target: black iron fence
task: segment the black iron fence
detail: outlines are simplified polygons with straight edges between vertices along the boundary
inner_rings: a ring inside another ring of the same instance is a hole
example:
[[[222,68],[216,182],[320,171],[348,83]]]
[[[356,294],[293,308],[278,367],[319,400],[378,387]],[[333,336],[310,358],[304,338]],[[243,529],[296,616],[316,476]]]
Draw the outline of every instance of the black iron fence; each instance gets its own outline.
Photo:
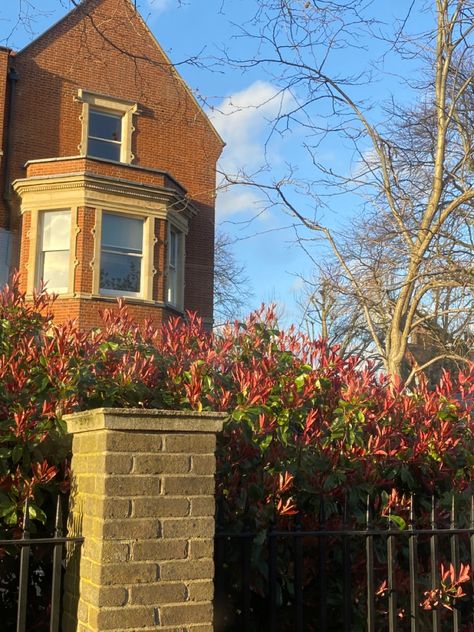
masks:
[[[56,509],[54,533],[53,537],[36,537],[31,535],[29,502],[25,503],[23,532],[20,539],[0,540],[0,630],[7,632],[58,632],[60,628],[63,571],[66,546],[75,547],[83,543],[83,538],[74,538],[64,537],[63,520],[60,498],[58,498]]]
[[[381,528],[379,516],[375,527],[369,498],[363,528],[355,528],[344,511],[340,529],[326,523],[323,502],[317,529],[305,530],[297,516],[287,530],[272,528],[259,532],[247,531],[239,532],[217,531],[215,551],[215,632],[243,631],[248,632],[474,632],[473,568],[474,564],[474,498],[470,498],[470,509],[460,515],[452,498],[451,510],[443,511],[432,498],[431,510],[425,513],[424,519],[415,520],[412,497],[405,528],[400,528],[399,518],[389,513],[383,517],[388,528]]]

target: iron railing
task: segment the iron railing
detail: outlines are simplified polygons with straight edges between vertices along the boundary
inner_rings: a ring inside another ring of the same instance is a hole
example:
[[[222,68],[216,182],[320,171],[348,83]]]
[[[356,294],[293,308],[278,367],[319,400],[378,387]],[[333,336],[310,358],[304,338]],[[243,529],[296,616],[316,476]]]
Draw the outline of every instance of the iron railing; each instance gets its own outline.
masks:
[[[15,570],[0,576],[0,604],[17,600],[16,613],[16,624],[7,618],[0,619],[0,629],[12,632],[26,632],[30,630],[47,629],[51,632],[58,632],[60,627],[63,569],[63,562],[66,545],[78,546],[84,541],[81,537],[64,537],[63,528],[63,518],[60,497],[58,497],[56,507],[54,537],[31,537],[30,509],[28,499],[25,504],[22,537],[18,539],[0,540],[0,551],[3,563],[6,559],[19,560]],[[31,567],[33,552],[42,549],[40,562],[35,564],[34,576]],[[49,617],[49,625],[42,627],[38,620],[44,614]],[[41,612],[36,612],[29,602],[33,599]],[[13,591],[16,599],[11,599]],[[47,549],[46,556],[43,549]],[[49,584],[51,589],[46,588]]]
[[[326,523],[322,501],[318,530],[304,531],[297,516],[290,530],[281,530],[271,527],[265,532],[241,532],[217,531],[215,546],[215,631],[220,632],[246,631],[253,632],[474,632],[473,568],[474,564],[474,496],[470,500],[470,509],[464,524],[456,514],[454,497],[444,525],[440,525],[438,508],[433,497],[428,518],[420,529],[415,521],[412,497],[406,529],[395,528],[390,512],[386,517],[388,528],[374,527],[370,500],[368,498],[364,528],[350,528],[346,509],[342,518],[342,528],[332,530]],[[452,563],[457,578],[462,563],[470,565],[470,581],[461,585],[463,595],[447,594],[451,578],[446,579],[443,593],[440,572],[441,562],[447,570]],[[432,595],[431,606],[426,602],[431,590],[442,591]]]

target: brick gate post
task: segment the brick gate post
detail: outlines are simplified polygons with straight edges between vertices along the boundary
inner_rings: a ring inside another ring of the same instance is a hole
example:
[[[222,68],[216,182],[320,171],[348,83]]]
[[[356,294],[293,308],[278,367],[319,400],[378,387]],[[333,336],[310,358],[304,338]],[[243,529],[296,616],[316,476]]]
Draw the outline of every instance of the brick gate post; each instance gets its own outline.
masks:
[[[215,457],[216,433],[222,429],[223,414],[125,409],[99,409],[66,417],[68,429],[73,438],[72,478],[69,523],[69,534],[85,537],[82,548],[67,560],[64,603],[63,632],[99,632],[103,630],[128,631],[147,630],[212,632],[213,560],[215,517]]]

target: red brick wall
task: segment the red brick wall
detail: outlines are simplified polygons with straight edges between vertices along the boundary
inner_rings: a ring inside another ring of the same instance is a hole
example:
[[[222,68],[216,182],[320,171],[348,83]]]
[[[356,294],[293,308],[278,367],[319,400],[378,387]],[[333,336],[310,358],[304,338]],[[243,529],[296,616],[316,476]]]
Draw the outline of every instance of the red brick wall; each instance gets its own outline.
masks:
[[[3,197],[3,186],[5,175],[5,167],[6,147],[7,131],[6,127],[8,115],[8,69],[10,53],[9,49],[0,47],[0,148],[3,153],[0,165],[0,228],[6,228],[8,224],[7,215],[7,211]]]
[[[153,296],[156,300],[164,302],[165,300],[165,278],[164,271],[166,267],[166,252],[165,248],[166,242],[167,229],[165,221],[156,219],[155,222],[155,237],[156,241],[154,253],[154,268],[156,271],[153,282]]]
[[[128,0],[90,0],[16,56],[15,67],[20,76],[16,90],[16,105],[13,120],[13,138],[11,160],[12,179],[25,177],[24,165],[28,160],[77,155],[81,137],[81,120],[82,105],[74,100],[79,88],[137,102],[141,114],[134,117],[133,152],[135,156],[134,164],[167,171],[186,188],[190,197],[199,209],[199,215],[192,220],[187,242],[185,307],[209,318],[212,314],[215,164],[221,149],[221,142],[198,107],[157,46]],[[58,166],[31,166],[29,174],[41,175]],[[157,176],[139,170],[141,181]],[[110,165],[106,167],[112,176],[123,168]],[[86,319],[90,304],[85,302],[80,317]],[[157,290],[163,282],[163,274],[158,274]],[[79,274],[86,274],[85,266]],[[20,222],[17,214],[14,224]]]
[[[93,231],[96,221],[96,213],[95,208],[85,207],[77,209],[77,226],[78,230],[74,257],[77,262],[74,278],[74,292],[81,292],[92,293],[93,289],[92,281],[93,271],[91,264],[94,258],[94,236]]]
[[[100,313],[106,309],[117,310],[117,304],[116,300],[101,299],[65,299],[58,297],[53,306],[52,311],[57,322],[65,322],[71,319],[77,319],[82,329],[86,330],[94,328],[101,327],[103,323]],[[166,308],[141,304],[127,300],[127,310],[130,317],[139,322],[143,322],[149,319],[157,328],[173,314]]]
[[[23,177],[39,177],[61,175],[66,174],[87,172],[89,174],[127,180],[135,182],[140,184],[174,189],[181,197],[185,197],[185,190],[176,182],[163,171],[155,171],[137,166],[131,167],[125,164],[121,165],[112,163],[98,159],[79,157],[65,160],[56,160],[49,162],[35,162],[28,164]]]

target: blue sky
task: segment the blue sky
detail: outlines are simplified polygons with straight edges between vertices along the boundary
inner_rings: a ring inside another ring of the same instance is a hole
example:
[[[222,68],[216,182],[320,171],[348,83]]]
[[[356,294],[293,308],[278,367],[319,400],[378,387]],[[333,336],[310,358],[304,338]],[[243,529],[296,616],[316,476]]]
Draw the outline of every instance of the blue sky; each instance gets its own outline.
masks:
[[[179,63],[196,55],[212,69],[185,63],[179,67],[180,72],[199,98],[203,98],[210,116],[227,144],[221,162],[222,170],[235,172],[243,167],[248,172],[257,170],[265,161],[265,152],[274,176],[284,173],[288,162],[298,165],[298,177],[311,178],[311,167],[301,148],[305,140],[300,131],[273,136],[268,145],[269,122],[289,96],[275,97],[277,90],[272,78],[263,74],[259,68],[245,72],[213,65],[223,47],[230,47],[244,56],[252,54],[249,42],[235,37],[237,30],[236,25],[242,24],[253,14],[254,0],[137,0],[137,6],[172,61]],[[301,313],[294,301],[301,287],[300,275],[310,275],[312,262],[296,243],[295,221],[279,209],[264,210],[258,191],[244,188],[234,188],[218,193],[217,216],[220,227],[236,239],[235,251],[246,266],[255,298],[247,306],[249,310],[264,302],[278,302],[285,323],[298,322]],[[69,0],[29,0],[39,11],[29,8],[30,4],[17,0],[9,0],[7,8],[0,8],[0,40],[17,50],[59,18],[70,8]],[[383,67],[384,75],[377,75],[370,85],[355,91],[357,98],[370,94],[374,100],[381,102],[392,94],[398,97],[411,98],[399,74],[417,73],[418,60],[407,61],[403,69],[389,53],[384,59]],[[342,50],[333,62],[356,72],[366,68],[370,59],[379,58],[384,49],[380,42],[372,41],[350,59]],[[335,142],[326,142],[321,148],[321,160],[331,167],[349,171],[353,167],[349,150]],[[353,199],[346,197],[334,202],[329,210],[320,211],[326,224],[335,229],[350,220],[354,207]],[[412,0],[374,0],[373,15],[389,26],[393,23],[395,10],[401,16],[408,8]],[[313,257],[325,257],[325,252],[320,243],[307,242]],[[417,13],[413,12],[409,26],[419,29],[421,20]],[[21,22],[16,21],[20,5],[26,13]]]

